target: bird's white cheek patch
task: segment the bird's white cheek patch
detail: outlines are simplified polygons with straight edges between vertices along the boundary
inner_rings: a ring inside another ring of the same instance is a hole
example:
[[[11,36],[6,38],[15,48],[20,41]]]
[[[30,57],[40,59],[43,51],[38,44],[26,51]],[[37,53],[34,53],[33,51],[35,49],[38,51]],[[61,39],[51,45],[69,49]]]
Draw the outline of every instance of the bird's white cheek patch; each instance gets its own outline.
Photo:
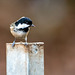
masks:
[[[21,28],[25,28],[30,26],[28,25],[23,23],[22,25],[21,23],[17,26],[16,27],[17,29]]]

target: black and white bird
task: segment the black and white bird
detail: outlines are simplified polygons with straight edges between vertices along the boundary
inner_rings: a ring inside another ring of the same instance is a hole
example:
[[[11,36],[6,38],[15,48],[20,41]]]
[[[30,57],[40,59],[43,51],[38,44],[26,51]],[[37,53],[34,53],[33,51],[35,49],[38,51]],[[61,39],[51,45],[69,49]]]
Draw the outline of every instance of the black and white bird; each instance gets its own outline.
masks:
[[[34,27],[33,22],[32,24],[32,20],[27,17],[21,17],[20,19],[10,25],[10,30],[11,34],[15,37],[15,40],[13,42],[12,47],[14,47],[16,39],[25,39],[25,45],[29,44],[27,42],[27,36],[30,30],[30,27]]]

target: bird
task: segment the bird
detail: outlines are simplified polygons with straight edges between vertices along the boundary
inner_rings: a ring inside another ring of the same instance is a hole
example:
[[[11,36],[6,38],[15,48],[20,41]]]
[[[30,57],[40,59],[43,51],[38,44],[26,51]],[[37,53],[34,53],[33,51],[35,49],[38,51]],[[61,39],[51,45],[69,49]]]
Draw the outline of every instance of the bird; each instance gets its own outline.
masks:
[[[11,24],[10,25],[10,30],[11,34],[15,37],[15,40],[13,42],[12,47],[16,46],[15,45],[16,38],[17,39],[25,39],[25,45],[28,45],[27,41],[27,37],[31,27],[35,27],[35,25],[33,24],[31,19],[27,17],[21,17],[21,18]]]

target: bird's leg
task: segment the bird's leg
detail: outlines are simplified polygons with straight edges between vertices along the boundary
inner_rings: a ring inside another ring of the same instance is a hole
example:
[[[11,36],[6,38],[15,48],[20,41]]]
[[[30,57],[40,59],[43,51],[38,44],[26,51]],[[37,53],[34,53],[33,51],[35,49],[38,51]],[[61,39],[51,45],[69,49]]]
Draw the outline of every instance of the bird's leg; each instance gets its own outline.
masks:
[[[12,47],[16,46],[15,45],[16,37],[15,40],[13,42]]]
[[[25,38],[25,45],[28,45],[27,40],[27,35]]]

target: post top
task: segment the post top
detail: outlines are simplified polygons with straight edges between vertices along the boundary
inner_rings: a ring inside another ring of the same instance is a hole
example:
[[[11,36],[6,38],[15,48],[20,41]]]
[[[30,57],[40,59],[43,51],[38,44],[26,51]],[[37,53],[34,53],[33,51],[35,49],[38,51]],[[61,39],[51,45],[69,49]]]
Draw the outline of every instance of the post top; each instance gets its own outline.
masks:
[[[28,45],[36,44],[34,45],[39,44],[44,44],[44,42],[28,42]],[[14,44],[25,44],[25,42],[17,42]],[[11,43],[5,43],[8,44],[13,44]]]

